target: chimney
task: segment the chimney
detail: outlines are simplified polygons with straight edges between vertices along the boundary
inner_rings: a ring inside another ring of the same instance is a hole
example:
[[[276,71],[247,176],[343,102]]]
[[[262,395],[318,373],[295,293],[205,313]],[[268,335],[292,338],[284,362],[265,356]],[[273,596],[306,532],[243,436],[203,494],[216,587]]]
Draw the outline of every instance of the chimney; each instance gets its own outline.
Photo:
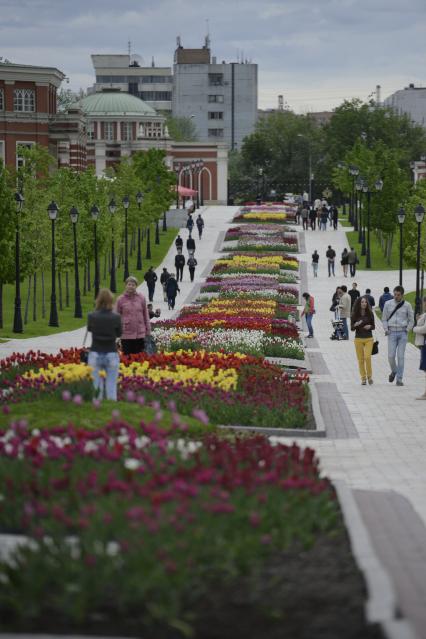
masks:
[[[379,105],[381,104],[381,85],[376,85],[376,104]]]

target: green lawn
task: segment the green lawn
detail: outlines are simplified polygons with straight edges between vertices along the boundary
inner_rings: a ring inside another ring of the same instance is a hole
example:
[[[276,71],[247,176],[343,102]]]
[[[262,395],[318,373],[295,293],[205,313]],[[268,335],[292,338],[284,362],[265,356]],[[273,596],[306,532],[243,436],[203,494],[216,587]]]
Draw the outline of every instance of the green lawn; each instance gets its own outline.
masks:
[[[399,270],[399,244],[398,240],[394,241],[392,249],[391,259],[391,263],[388,264],[381,247],[373,231],[370,236],[371,256],[371,270],[378,270],[382,271]],[[358,242],[358,231],[350,231],[346,233],[349,245],[354,247],[360,259],[360,263],[357,268],[361,271],[366,269],[365,263],[366,257],[361,255],[361,246]],[[409,266],[404,262],[404,268],[409,268]]]
[[[157,411],[152,408],[134,403],[124,402],[103,401],[98,409],[89,402],[85,402],[81,405],[77,405],[70,401],[65,402],[61,398],[45,396],[44,398],[33,402],[12,403],[8,405],[11,412],[7,415],[0,411],[0,428],[6,427],[13,421],[25,419],[31,428],[49,428],[55,426],[65,426],[71,423],[76,426],[89,429],[103,426],[111,420],[113,411],[119,411],[119,417],[134,427],[139,425],[141,421],[148,422],[152,421]],[[214,427],[201,425],[199,421],[189,416],[182,416],[182,421],[190,427],[191,433],[198,434]],[[162,410],[161,426],[168,429],[172,422],[172,414],[166,410]]]
[[[58,284],[56,286],[57,301],[59,320],[59,327],[48,327],[50,305],[51,277],[50,271],[45,273],[45,290],[46,318],[41,317],[42,296],[41,291],[41,277],[39,272],[37,276],[37,321],[32,321],[32,291],[28,319],[28,323],[24,325],[24,332],[20,334],[12,333],[15,289],[14,285],[5,285],[3,295],[3,329],[0,329],[0,338],[25,338],[50,334],[77,329],[85,324],[87,313],[93,309],[94,301],[93,283],[94,273],[94,268],[92,263],[91,268],[91,291],[83,295],[83,266],[79,268],[80,279],[81,299],[83,311],[83,319],[74,319],[74,272],[73,267],[69,273],[69,306],[65,307],[65,274],[62,278],[63,290],[63,310],[60,310]],[[177,229],[169,228],[167,232],[160,232],[160,245],[155,245],[155,232],[151,229],[151,251],[152,257],[149,261],[145,259],[146,244],[143,245],[142,262],[143,267],[142,271],[136,271],[137,250],[129,257],[129,272],[143,281],[143,276],[151,264],[155,268],[160,265],[169,249],[177,233]],[[109,276],[108,269],[105,269],[105,260],[103,256],[99,259],[100,265],[101,287],[109,287]],[[23,322],[26,301],[28,292],[28,279],[21,284],[21,301]],[[123,290],[123,265],[121,265],[116,274],[118,293]]]

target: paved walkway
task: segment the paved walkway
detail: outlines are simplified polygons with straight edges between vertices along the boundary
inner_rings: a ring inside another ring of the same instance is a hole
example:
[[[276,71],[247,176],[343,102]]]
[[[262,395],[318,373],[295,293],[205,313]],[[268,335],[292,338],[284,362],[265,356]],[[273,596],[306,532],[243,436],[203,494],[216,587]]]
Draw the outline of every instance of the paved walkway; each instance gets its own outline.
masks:
[[[194,229],[193,236],[196,243],[195,257],[198,263],[193,284],[190,282],[189,271],[185,265],[183,282],[178,284],[181,290],[176,299],[175,311],[169,311],[163,299],[162,289],[159,280],[155,289],[154,302],[154,309],[161,308],[161,319],[167,319],[174,316],[184,304],[193,300],[195,287],[200,285],[210,270],[210,263],[218,257],[217,249],[219,236],[227,227],[239,207],[210,206],[203,209],[202,214],[205,224],[202,239],[198,241],[198,231]],[[60,348],[78,347],[82,345],[85,329],[80,329],[42,337],[22,339],[13,339],[0,344],[0,359],[8,356],[14,352],[26,352],[30,350],[40,350],[47,353],[53,353],[58,352]],[[176,250],[173,242],[163,262],[156,270],[159,279],[163,267],[167,267],[169,271],[175,272],[174,261]],[[189,233],[185,228],[181,230],[181,235],[184,240],[184,254],[187,259],[186,242]],[[148,297],[146,284],[144,282],[138,289]],[[148,266],[146,260],[144,265]]]

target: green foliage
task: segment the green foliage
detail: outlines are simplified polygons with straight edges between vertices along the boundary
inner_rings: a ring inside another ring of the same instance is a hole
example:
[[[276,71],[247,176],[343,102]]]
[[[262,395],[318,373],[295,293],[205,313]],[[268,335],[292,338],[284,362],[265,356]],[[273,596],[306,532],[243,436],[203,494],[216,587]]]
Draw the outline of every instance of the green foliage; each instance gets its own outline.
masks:
[[[14,263],[14,247],[15,225],[15,209],[13,197],[13,190],[10,181],[10,176],[0,159],[0,227],[1,231],[0,236],[0,284],[2,284],[13,281],[15,272]]]
[[[403,226],[404,242],[404,258],[409,266],[415,268],[417,259],[417,251],[418,225],[415,218],[414,211],[416,206],[421,203],[426,209],[426,180],[422,180],[417,182],[412,192],[405,205],[406,218]],[[421,243],[420,260],[421,268],[426,269],[426,216],[421,227]]]
[[[175,117],[169,116],[167,119],[167,127],[168,127],[170,136],[173,140],[178,142],[183,141],[192,142],[198,139],[196,127],[192,119],[187,117]]]

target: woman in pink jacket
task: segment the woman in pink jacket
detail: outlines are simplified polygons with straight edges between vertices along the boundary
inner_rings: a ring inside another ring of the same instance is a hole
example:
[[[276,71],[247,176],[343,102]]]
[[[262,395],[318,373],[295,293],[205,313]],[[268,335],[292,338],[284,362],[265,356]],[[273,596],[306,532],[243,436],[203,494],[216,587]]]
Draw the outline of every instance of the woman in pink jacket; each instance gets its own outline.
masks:
[[[151,333],[150,320],[145,297],[141,294],[137,292],[137,281],[135,277],[131,276],[125,281],[125,292],[117,299],[116,311],[121,315],[122,321],[122,336],[121,340],[123,353],[127,355],[139,353],[144,350],[145,342],[145,337]]]

